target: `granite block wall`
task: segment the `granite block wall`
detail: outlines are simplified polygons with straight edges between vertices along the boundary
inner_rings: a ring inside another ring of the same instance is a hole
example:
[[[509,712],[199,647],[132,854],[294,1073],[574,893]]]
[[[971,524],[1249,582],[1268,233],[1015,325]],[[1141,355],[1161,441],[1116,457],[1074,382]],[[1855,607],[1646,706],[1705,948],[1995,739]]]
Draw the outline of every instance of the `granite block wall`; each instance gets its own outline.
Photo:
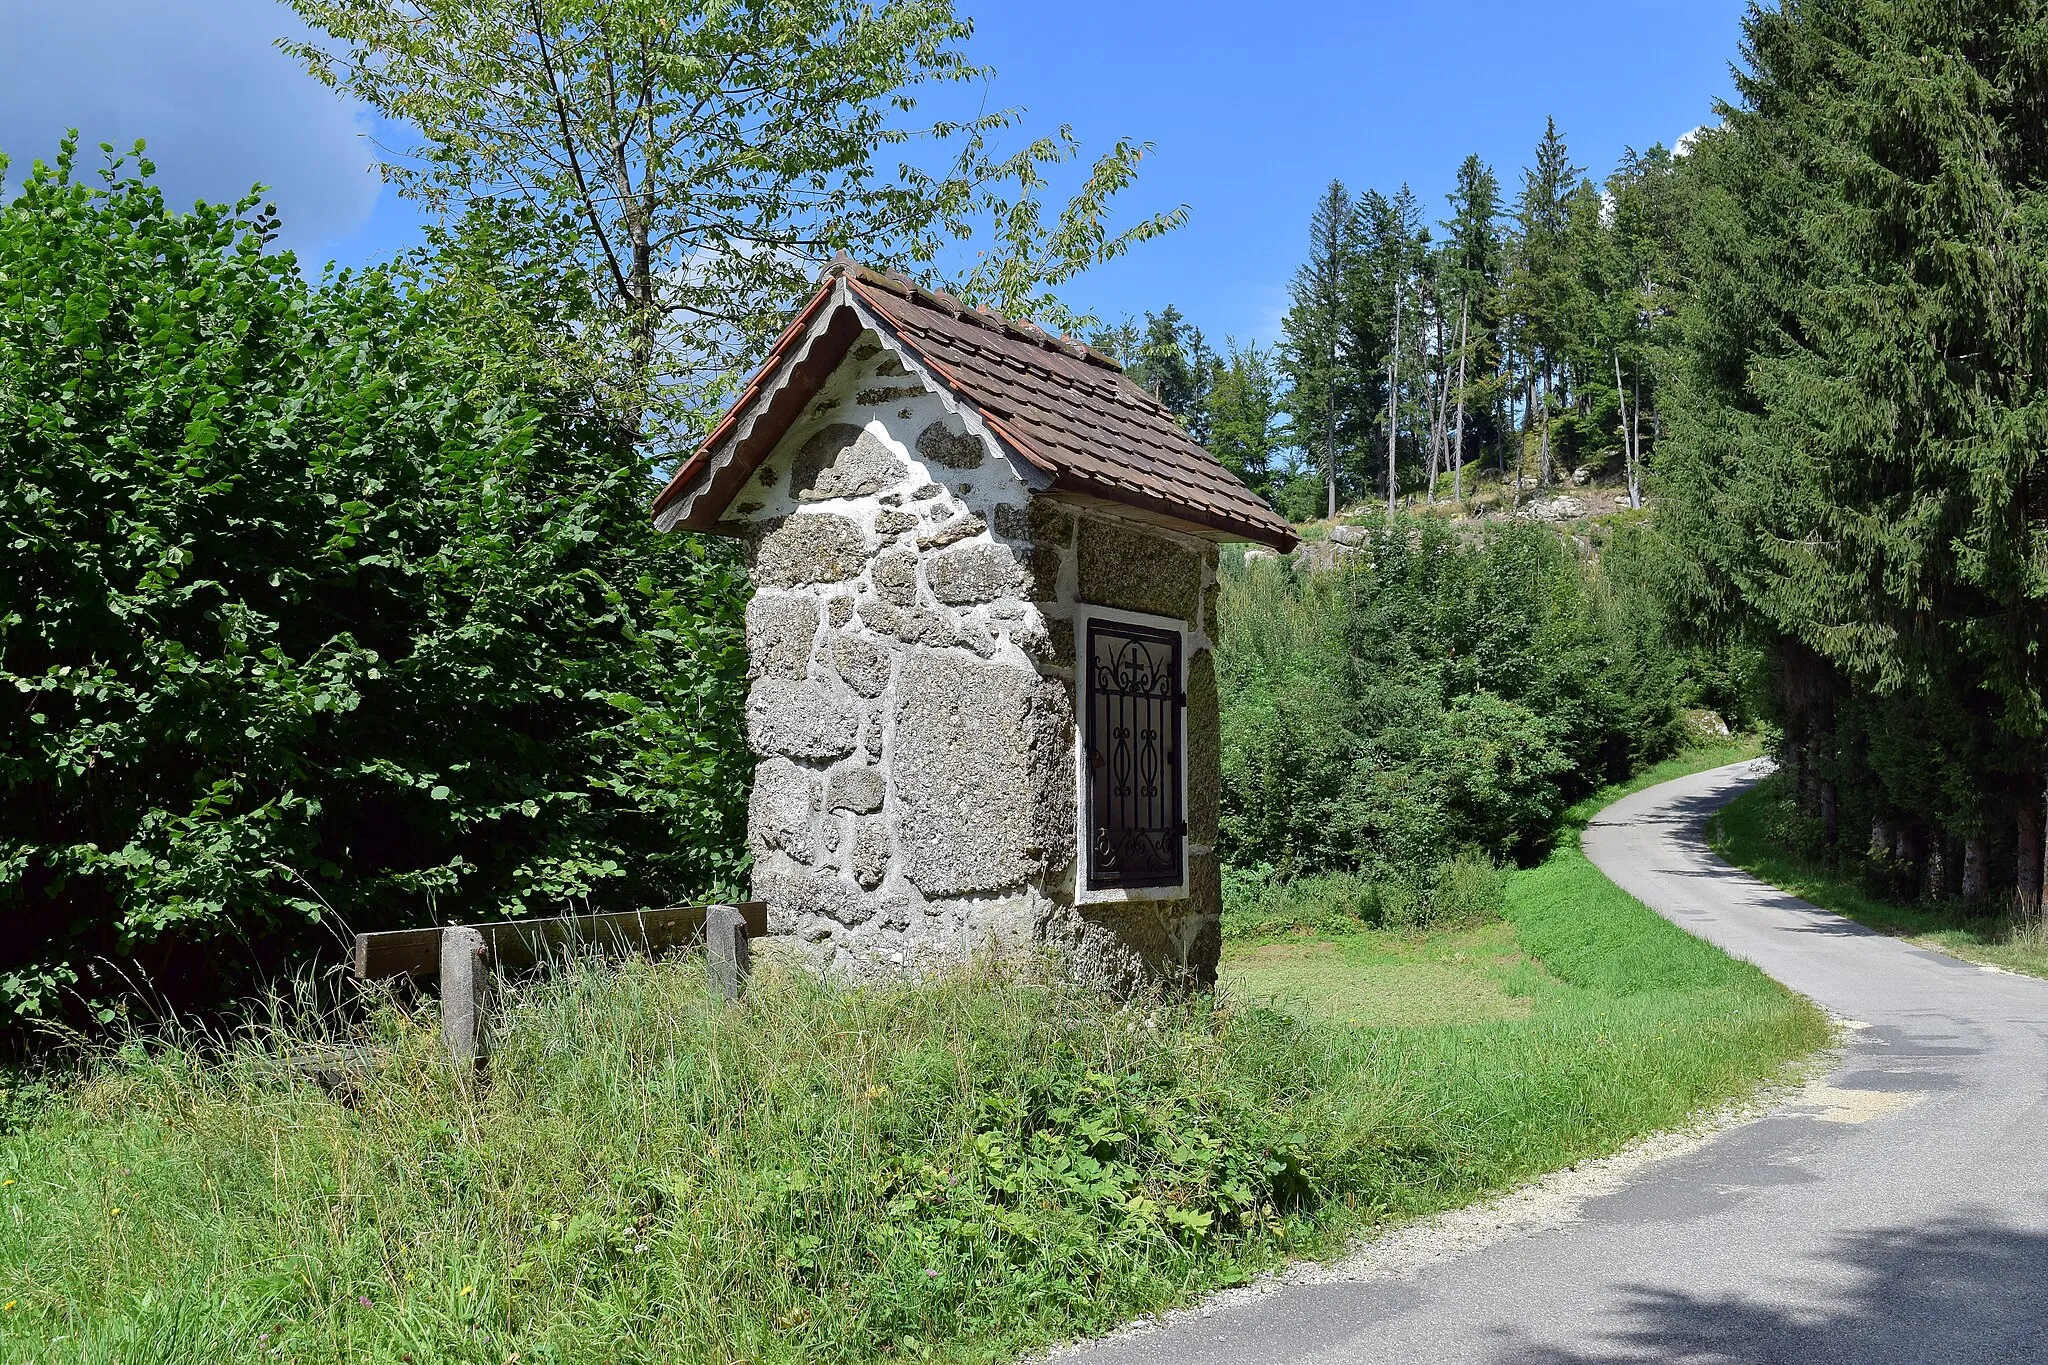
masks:
[[[1220,892],[1215,861],[1217,717],[1212,656],[1216,547],[1097,508],[1064,506],[986,439],[978,424],[873,337],[864,338],[727,515],[746,524],[757,591],[746,616],[751,672],[747,733],[759,760],[749,818],[756,897],[770,903],[773,930],[796,936],[823,964],[851,976],[923,971],[1049,942],[1119,979],[1214,980]],[[1074,611],[1083,602],[1188,622],[1189,881],[1184,896],[1096,900],[1077,888]]]

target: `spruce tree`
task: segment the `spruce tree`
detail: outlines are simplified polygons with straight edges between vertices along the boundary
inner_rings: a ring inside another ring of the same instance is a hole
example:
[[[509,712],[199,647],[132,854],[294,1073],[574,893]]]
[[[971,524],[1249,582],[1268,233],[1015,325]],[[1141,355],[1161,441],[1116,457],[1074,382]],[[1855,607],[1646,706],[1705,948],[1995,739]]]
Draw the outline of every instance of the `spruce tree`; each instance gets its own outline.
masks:
[[[1490,426],[1500,361],[1501,277],[1505,259],[1500,229],[1499,183],[1493,171],[1476,154],[1467,156],[1458,169],[1456,188],[1447,196],[1452,216],[1442,224],[1445,233],[1443,271],[1447,302],[1454,297],[1460,316],[1460,383],[1455,395],[1461,406],[1461,439],[1453,453],[1454,466],[1461,465],[1465,452],[1481,448],[1482,426]]]
[[[1572,319],[1573,270],[1567,243],[1571,197],[1584,172],[1571,163],[1565,142],[1551,117],[1535,151],[1534,164],[1524,170],[1524,184],[1516,206],[1517,229],[1515,265],[1510,284],[1510,303],[1527,355],[1529,393],[1525,396],[1540,433],[1539,484],[1548,487],[1551,478],[1550,405],[1557,385],[1559,365]]]
[[[1659,425],[1655,356],[1670,322],[1679,269],[1675,162],[1666,148],[1656,144],[1643,154],[1627,149],[1618,168],[1606,181],[1608,212],[1606,271],[1598,329],[1615,368],[1627,484],[1632,505],[1640,506],[1645,462],[1645,433],[1653,440]]]
[[[1279,381],[1270,353],[1253,343],[1240,348],[1233,339],[1227,340],[1225,354],[1216,364],[1214,381],[1206,396],[1207,446],[1221,462],[1263,495],[1271,492],[1280,408]]]
[[[1324,474],[1328,515],[1335,516],[1339,491],[1341,424],[1352,400],[1345,329],[1349,285],[1356,251],[1355,211],[1351,196],[1340,181],[1331,181],[1310,219],[1310,256],[1297,271],[1291,287],[1292,304],[1283,321],[1282,362],[1289,384],[1286,405],[1294,441]]]
[[[2039,747],[2043,738],[2042,605],[2048,594],[2048,533],[2036,511],[2048,498],[2048,200],[2048,73],[2040,3],[1860,4],[1845,0],[1791,0],[1748,17],[1739,101],[1685,159],[1680,180],[1690,290],[1666,404],[1673,420],[1664,459],[1670,530],[1689,553],[1697,602],[1780,651],[1815,655],[1848,701],[1888,722],[1885,742],[1848,753],[1843,735],[1816,735],[1808,761],[1819,770],[1862,761],[1917,821],[1977,821],[1964,840],[2013,829],[2023,897],[2039,899]],[[1925,793],[1940,786],[2004,791],[2005,814],[1941,806]],[[1944,752],[1937,736],[1972,733],[1987,725],[2005,741]],[[1940,784],[1910,776],[1923,760],[1948,767]]]

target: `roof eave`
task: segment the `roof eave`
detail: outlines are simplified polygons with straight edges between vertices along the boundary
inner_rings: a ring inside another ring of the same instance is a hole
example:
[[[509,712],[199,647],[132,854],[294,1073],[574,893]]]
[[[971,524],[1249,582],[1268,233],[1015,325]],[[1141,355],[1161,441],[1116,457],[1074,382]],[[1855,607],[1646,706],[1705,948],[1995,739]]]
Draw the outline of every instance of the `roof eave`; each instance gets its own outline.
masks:
[[[1258,543],[1286,553],[1300,543],[1290,524],[1273,512],[1261,517],[1242,516],[1080,473],[1038,448],[1016,425],[991,412],[975,395],[974,388],[897,323],[888,306],[868,290],[907,298],[894,281],[836,260],[807,304],[797,313],[721,420],[657,495],[651,512],[661,529],[731,533],[736,529],[722,520],[727,506],[837,368],[860,333],[870,327],[882,332],[975,415],[999,444],[1047,479],[1047,492],[1131,509],[1151,520],[1209,540]],[[675,506],[692,489],[698,490],[686,507]]]
[[[1222,543],[1256,543],[1289,554],[1301,541],[1289,524],[1276,518],[1271,523],[1234,517],[1175,500],[1155,497],[1118,485],[1095,481],[1067,473],[1055,478],[1048,490],[1050,496],[1144,513],[1145,519],[1201,538]]]
[[[737,428],[769,389],[771,382],[812,328],[822,310],[833,301],[837,291],[837,278],[828,277],[778,338],[761,365],[718,423],[656,496],[651,511],[657,519],[702,474],[714,456],[735,433]]]

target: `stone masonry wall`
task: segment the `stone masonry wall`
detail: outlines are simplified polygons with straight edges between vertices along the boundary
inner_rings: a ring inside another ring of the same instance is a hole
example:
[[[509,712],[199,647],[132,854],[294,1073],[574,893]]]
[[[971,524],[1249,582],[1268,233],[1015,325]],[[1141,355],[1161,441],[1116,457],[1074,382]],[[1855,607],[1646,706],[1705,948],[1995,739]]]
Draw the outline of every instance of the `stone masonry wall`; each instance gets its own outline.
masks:
[[[727,515],[748,523],[756,593],[748,611],[750,743],[760,759],[749,812],[755,896],[771,903],[773,932],[797,935],[821,961],[850,976],[962,963],[984,948],[1013,952],[1046,938],[1103,959],[1136,957],[1156,971],[1213,978],[1216,938],[1215,808],[1214,547],[1054,503],[871,335],[864,338]],[[1078,599],[1192,621],[1189,722],[1191,889],[1186,900],[1076,906],[1073,607]]]
[[[1040,666],[1065,680],[1074,696],[1075,643],[1071,617],[1077,603],[1171,618],[1186,623],[1187,693],[1183,762],[1187,772],[1188,880],[1186,897],[1082,901],[1079,865],[1070,871],[1062,900],[1065,910],[1044,928],[1048,937],[1065,939],[1085,955],[1133,954],[1151,977],[1208,985],[1214,982],[1220,949],[1220,872],[1215,853],[1220,793],[1220,716],[1212,652],[1217,632],[1218,550],[1214,544],[1095,511],[1069,512],[1042,504],[1038,559],[1049,566],[1056,554],[1060,562],[1057,599],[1045,604],[1059,651]]]

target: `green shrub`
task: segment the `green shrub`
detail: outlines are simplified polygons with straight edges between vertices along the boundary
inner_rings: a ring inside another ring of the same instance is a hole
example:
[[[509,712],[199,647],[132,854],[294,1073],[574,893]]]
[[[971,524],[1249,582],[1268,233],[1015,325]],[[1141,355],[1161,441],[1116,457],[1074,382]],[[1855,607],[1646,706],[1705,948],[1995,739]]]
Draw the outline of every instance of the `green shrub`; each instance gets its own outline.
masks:
[[[1479,923],[1500,917],[1506,881],[1500,869],[1482,855],[1470,851],[1454,857],[1425,878],[1392,877],[1374,881],[1352,872],[1313,874],[1292,878],[1277,877],[1270,867],[1224,868],[1223,927],[1227,938],[1246,939],[1303,933],[1340,936],[1365,928],[1416,929]]]
[[[447,918],[643,907],[738,884],[749,765],[741,732],[743,574],[730,550],[652,531],[645,461],[573,396],[513,374],[481,393],[446,300],[379,271],[308,285],[292,257],[269,249],[277,221],[253,201],[174,213],[142,171],[110,170],[101,186],[76,183],[69,144],[53,166],[32,169],[0,216],[0,770],[0,1025],[78,997],[105,1003],[147,981],[155,1003],[206,1004],[354,932]]]
[[[1275,878],[1270,868],[1243,870],[1226,867],[1224,872],[1223,923],[1226,937],[1247,938],[1295,932],[1344,934],[1381,921],[1381,889],[1354,873],[1324,874],[1292,879]]]
[[[1384,886],[1403,881],[1419,889],[1396,894],[1396,916],[1420,912],[1436,869],[1465,848],[1499,861],[1528,862],[1543,855],[1570,802],[1672,750],[1684,740],[1677,707],[1697,694],[1691,655],[1667,646],[1643,591],[1611,583],[1551,529],[1523,522],[1472,532],[1424,517],[1385,522],[1333,570],[1306,575],[1287,562],[1232,562],[1224,568],[1218,657],[1223,777],[1220,848],[1226,862],[1272,866],[1284,879],[1355,868]],[[1634,547],[1621,558],[1636,567],[1646,560]]]
[[[1500,868],[1482,855],[1466,851],[1448,861],[1438,872],[1433,892],[1431,920],[1439,924],[1481,923],[1500,918],[1505,902],[1505,879]]]

